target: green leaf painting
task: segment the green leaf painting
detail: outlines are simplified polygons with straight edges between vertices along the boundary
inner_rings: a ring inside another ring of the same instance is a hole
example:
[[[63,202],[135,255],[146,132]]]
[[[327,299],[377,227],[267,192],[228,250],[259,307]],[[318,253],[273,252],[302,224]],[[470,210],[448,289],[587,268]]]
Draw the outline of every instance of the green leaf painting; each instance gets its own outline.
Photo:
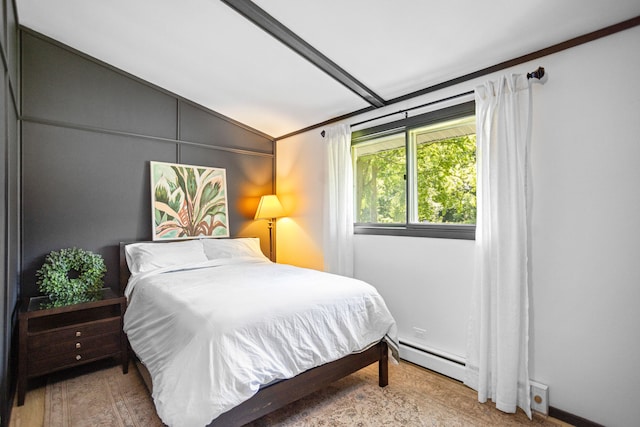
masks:
[[[226,173],[225,169],[156,162],[151,162],[151,185],[153,218],[154,240],[192,238],[201,236],[212,237],[229,237],[226,185]]]

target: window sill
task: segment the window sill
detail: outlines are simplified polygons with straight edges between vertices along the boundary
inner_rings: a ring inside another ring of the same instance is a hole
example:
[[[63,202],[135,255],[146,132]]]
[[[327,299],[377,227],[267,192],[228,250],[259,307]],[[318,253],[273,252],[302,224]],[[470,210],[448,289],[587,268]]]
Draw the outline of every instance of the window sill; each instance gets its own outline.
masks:
[[[421,237],[454,239],[475,240],[475,232],[476,226],[467,224],[411,224],[407,225],[403,224],[354,224],[354,234],[359,235],[380,235]]]

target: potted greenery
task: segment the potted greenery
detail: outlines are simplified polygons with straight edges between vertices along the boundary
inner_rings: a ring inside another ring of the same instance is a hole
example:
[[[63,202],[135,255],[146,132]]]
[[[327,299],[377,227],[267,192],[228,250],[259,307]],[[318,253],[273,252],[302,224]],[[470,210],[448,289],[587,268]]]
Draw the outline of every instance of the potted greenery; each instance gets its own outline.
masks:
[[[98,299],[103,285],[103,279],[106,269],[102,256],[85,250],[74,247],[51,252],[46,256],[44,264],[36,273],[38,290],[50,297],[53,306],[59,306],[79,303]]]

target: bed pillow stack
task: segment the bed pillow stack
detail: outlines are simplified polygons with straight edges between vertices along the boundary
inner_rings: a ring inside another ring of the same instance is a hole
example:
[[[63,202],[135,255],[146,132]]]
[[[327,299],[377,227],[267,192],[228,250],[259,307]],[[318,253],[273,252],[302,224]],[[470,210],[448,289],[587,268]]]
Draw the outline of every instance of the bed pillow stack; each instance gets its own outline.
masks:
[[[202,244],[200,240],[190,240],[186,241],[174,242],[137,243],[126,245],[125,251],[128,266],[131,273],[136,274],[162,268],[196,263],[201,262],[206,262],[207,258],[204,253]]]
[[[210,260],[246,257],[269,261],[267,257],[262,252],[260,248],[260,242],[259,238],[237,238],[233,239],[202,239],[205,255]]]
[[[132,275],[162,268],[196,264],[219,259],[248,258],[266,261],[270,261],[261,251],[259,238],[236,238],[232,239],[201,239],[172,242],[149,242],[128,244],[125,248],[126,260]]]

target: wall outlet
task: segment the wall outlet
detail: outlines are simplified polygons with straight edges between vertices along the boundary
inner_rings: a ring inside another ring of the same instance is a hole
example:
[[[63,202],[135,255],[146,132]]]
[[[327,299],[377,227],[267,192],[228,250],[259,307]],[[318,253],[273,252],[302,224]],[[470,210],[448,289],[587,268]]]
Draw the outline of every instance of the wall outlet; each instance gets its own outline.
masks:
[[[548,393],[548,386],[532,381],[530,381],[531,397],[531,406],[532,410],[536,411],[545,415],[548,415],[549,408]]]
[[[414,336],[417,338],[424,339],[426,334],[426,330],[418,327],[413,326]]]

